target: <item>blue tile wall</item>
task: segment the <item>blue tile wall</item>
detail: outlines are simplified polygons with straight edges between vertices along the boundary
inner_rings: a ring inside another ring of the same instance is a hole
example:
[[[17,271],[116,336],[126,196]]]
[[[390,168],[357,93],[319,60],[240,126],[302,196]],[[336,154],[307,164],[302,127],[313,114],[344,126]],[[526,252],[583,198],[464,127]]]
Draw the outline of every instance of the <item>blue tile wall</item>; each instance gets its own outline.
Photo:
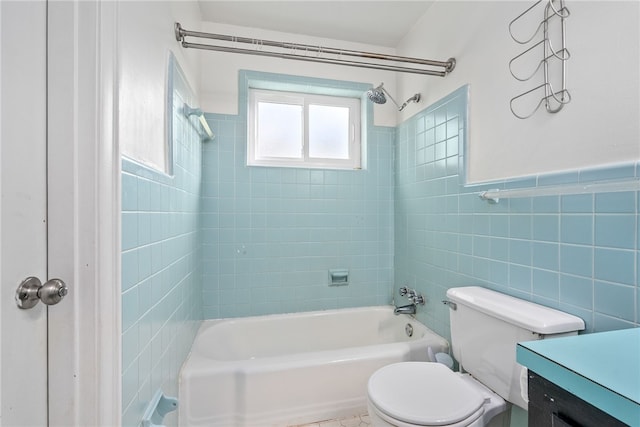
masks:
[[[640,326],[640,295],[638,276],[640,226],[638,217],[640,198],[636,191],[504,199],[495,205],[481,200],[477,193],[492,188],[516,188],[640,177],[640,168],[637,163],[612,167],[521,179],[465,188],[463,175],[467,87],[464,87],[398,126],[395,151],[395,244],[394,263],[396,288],[406,284],[426,294],[427,302],[417,316],[443,336],[449,337],[448,309],[441,303],[448,288],[457,286],[480,285],[577,315],[585,320],[589,332]]]
[[[588,333],[640,325],[638,266],[640,262],[639,193],[625,192],[516,198],[489,204],[478,197],[477,192],[491,188],[512,188],[638,177],[640,173],[638,164],[507,181],[486,186],[465,187],[463,174],[466,133],[467,87],[462,88],[393,129],[372,126],[370,104],[367,113],[367,169],[359,171],[246,167],[246,106],[243,101],[249,79],[365,90],[361,84],[243,71],[240,80],[240,115],[206,114],[217,139],[202,145],[194,117],[188,121],[180,112],[181,103],[195,100],[179,72],[173,94],[173,176],[165,175],[124,158],[122,165],[122,264],[123,426],[136,426],[150,397],[157,388],[177,396],[177,374],[188,352],[200,319],[254,315],[383,304],[388,304],[399,286],[408,285],[427,295],[427,304],[419,309],[418,318],[445,337],[449,337],[448,310],[441,302],[450,287],[477,284],[576,314],[586,320]],[[328,287],[328,270],[346,268],[350,271],[349,286]],[[168,425],[175,425],[175,417],[168,417]]]
[[[181,73],[174,73],[172,98],[173,176],[155,171],[128,159],[122,159],[122,388],[123,426],[138,427],[145,408],[156,390],[160,388],[168,395],[178,396],[178,372],[190,348],[202,315],[202,295],[200,223],[201,144],[196,118],[187,119],[180,113],[184,102],[193,103],[193,97]],[[174,413],[164,419],[167,425],[177,425],[177,418]]]
[[[367,129],[367,166],[365,170],[339,170],[246,167],[246,94],[249,80],[301,86],[360,90],[362,94],[369,86],[355,83],[253,72],[240,72],[240,115],[206,114],[207,119],[216,136],[215,142],[203,146],[202,186],[203,292],[204,315],[207,319],[385,304],[390,301],[393,276],[393,152],[395,129],[372,126],[370,104]],[[329,269],[349,269],[349,285],[328,287]]]

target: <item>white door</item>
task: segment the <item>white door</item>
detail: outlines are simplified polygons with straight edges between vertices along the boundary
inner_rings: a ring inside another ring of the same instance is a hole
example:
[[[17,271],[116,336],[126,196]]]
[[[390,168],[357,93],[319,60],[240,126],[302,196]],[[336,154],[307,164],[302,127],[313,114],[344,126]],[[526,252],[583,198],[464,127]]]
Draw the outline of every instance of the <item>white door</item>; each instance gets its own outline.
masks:
[[[115,134],[117,37],[117,1],[55,0],[47,3],[47,179],[48,219],[47,241],[48,251],[47,268],[49,278],[60,277],[66,281],[70,291],[62,302],[48,308],[48,423],[49,427],[94,426],[112,427],[120,425],[121,404],[120,383],[120,260],[119,201],[120,155]],[[13,40],[18,41],[32,25],[28,18],[21,25],[22,31],[13,34]]]
[[[0,0],[0,426],[118,426],[120,421],[120,311],[119,152],[114,132],[117,2]],[[29,275],[44,281],[56,276],[64,279],[71,290],[62,303],[48,308],[40,302],[32,309],[20,310],[14,298],[18,284]]]
[[[47,307],[41,303],[29,310],[18,309],[15,299],[16,290],[21,281],[29,276],[35,276],[44,281],[47,277],[46,119],[46,2],[0,1],[0,238],[0,329],[0,426],[47,426]]]

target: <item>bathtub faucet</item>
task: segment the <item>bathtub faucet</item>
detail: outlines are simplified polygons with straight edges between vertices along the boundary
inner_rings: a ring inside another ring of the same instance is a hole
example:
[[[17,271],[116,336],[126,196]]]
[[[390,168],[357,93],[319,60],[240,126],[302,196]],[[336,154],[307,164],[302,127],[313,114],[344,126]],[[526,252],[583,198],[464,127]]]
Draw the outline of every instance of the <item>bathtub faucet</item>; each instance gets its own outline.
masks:
[[[408,305],[400,306],[396,306],[394,310],[394,314],[396,315],[403,314],[415,314],[416,312],[416,305],[413,303]]]
[[[416,290],[404,286],[399,289],[399,294],[402,296],[406,296],[412,303],[407,305],[401,306],[396,306],[394,310],[394,314],[415,314],[417,304],[425,305],[425,301],[423,295],[419,294]]]

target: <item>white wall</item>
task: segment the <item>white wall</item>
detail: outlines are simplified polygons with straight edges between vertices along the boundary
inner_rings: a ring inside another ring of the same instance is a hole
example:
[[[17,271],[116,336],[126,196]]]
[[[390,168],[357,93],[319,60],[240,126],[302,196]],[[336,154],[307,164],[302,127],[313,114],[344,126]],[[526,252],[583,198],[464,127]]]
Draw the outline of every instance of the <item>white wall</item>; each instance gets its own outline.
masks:
[[[423,94],[426,106],[466,83],[470,83],[470,132],[468,182],[478,182],[635,161],[640,160],[639,53],[640,48],[639,5],[638,1],[566,1],[571,14],[567,21],[567,46],[571,54],[568,64],[567,85],[573,101],[556,115],[540,110],[528,120],[515,119],[508,106],[511,98],[541,83],[541,73],[533,82],[521,83],[512,77],[507,66],[510,59],[525,49],[510,38],[507,24],[534,2],[510,1],[491,2],[459,1],[441,1],[434,4],[397,48],[398,54],[439,59],[455,56],[457,60],[457,68],[446,79],[400,75],[398,79],[399,98],[407,97],[419,89]],[[538,61],[542,58],[541,49],[533,54]],[[537,6],[536,13],[541,18],[542,6]],[[409,110],[403,119],[415,113]]]
[[[238,69],[244,69],[378,84],[383,81],[390,92],[400,102],[419,91],[424,98],[419,105],[412,104],[399,117],[390,102],[374,109],[375,125],[392,126],[466,83],[471,85],[470,137],[468,178],[471,183],[632,161],[640,158],[639,101],[639,3],[635,1],[570,1],[571,16],[567,21],[567,43],[572,56],[568,63],[568,87],[574,100],[555,116],[541,110],[528,120],[516,119],[509,110],[509,99],[536,84],[519,83],[508,72],[508,61],[523,48],[510,39],[507,24],[531,3],[518,1],[481,2],[445,1],[436,2],[402,41],[395,53],[393,49],[249,28],[201,22],[196,1],[173,2],[120,2],[119,7],[119,98],[120,144],[125,155],[158,169],[165,170],[165,120],[166,62],[169,49],[173,50],[191,85],[199,95],[203,110],[214,113],[237,114]],[[172,29],[174,21],[180,21],[184,28],[251,37],[350,48],[442,60],[455,56],[458,62],[455,72],[444,78],[393,73],[389,72],[236,54],[183,49],[175,40]]]
[[[333,65],[241,54],[209,51],[203,51],[200,90],[200,97],[203,110],[212,113],[238,115],[238,71],[243,69],[256,71],[366,83],[376,86],[383,81],[386,89],[395,97],[395,86],[396,76],[393,72]],[[277,41],[288,42],[393,54],[395,50],[384,47],[360,44],[280,32],[213,23],[202,22],[202,31],[206,32]],[[383,105],[374,105],[374,124],[381,126],[396,126],[396,109],[390,101]],[[193,42],[225,44],[223,42],[210,41],[202,39],[188,39]],[[250,44],[234,44],[237,48],[252,49]]]
[[[200,10],[196,1],[155,2],[143,1],[125,1],[118,4],[118,81],[119,138],[122,154],[146,165],[166,172],[165,120],[168,53],[172,50],[185,73],[192,88],[198,94],[199,72],[199,52],[183,50],[175,38],[173,27],[176,21],[197,30],[200,25]]]

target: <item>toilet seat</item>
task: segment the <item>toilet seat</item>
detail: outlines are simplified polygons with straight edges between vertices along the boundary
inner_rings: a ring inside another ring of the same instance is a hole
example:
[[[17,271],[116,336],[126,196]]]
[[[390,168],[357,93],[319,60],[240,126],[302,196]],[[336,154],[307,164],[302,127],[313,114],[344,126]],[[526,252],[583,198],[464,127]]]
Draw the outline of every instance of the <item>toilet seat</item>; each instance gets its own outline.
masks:
[[[419,426],[467,426],[484,414],[484,397],[443,364],[424,362],[403,362],[385,366],[374,373],[370,378],[368,384],[368,397],[370,402],[381,414],[404,423]]]

